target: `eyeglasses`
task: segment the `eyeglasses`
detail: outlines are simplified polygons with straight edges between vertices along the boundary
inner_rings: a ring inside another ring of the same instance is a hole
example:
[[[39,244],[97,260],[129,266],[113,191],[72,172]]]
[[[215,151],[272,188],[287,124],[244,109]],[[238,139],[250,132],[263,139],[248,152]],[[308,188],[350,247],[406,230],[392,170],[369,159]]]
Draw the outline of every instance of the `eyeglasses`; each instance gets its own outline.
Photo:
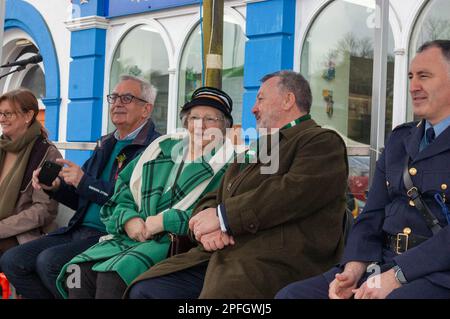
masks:
[[[193,123],[194,123],[201,120],[208,126],[212,126],[216,124],[217,122],[225,120],[223,118],[211,117],[210,116],[202,117],[194,115],[189,115],[188,118],[188,122]]]
[[[117,98],[120,98],[120,102],[123,104],[127,104],[131,103],[133,99],[146,103],[150,103],[148,101],[144,100],[133,95],[129,94],[119,95],[114,93],[112,94],[107,95],[107,100],[109,104],[112,104],[116,102]]]
[[[16,112],[0,112],[0,117],[2,117],[3,115],[4,118],[9,120],[10,119],[14,116],[12,115],[16,115]]]

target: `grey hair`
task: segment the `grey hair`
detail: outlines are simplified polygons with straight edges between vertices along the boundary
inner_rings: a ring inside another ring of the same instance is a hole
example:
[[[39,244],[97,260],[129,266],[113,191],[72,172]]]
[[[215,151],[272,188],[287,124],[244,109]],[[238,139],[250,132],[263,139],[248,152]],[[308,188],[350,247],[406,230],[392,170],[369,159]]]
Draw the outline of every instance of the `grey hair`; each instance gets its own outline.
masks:
[[[188,124],[187,119],[190,114],[191,109],[183,111],[180,112],[180,117],[181,123],[183,128],[187,129],[188,128]],[[231,128],[231,121],[225,116],[223,116],[223,121],[224,125],[222,129],[225,133],[226,128]]]
[[[280,89],[293,93],[295,97],[296,103],[299,109],[304,112],[309,113],[311,108],[312,102],[312,96],[310,86],[307,80],[299,73],[289,70],[281,70],[264,76],[261,80],[262,84],[271,78],[276,77],[280,78],[278,85]]]
[[[147,81],[139,77],[134,76],[130,75],[121,75],[119,79],[121,81],[125,81],[129,80],[137,82],[140,84],[141,96],[141,98],[145,100],[149,103],[153,105],[154,105],[157,95],[157,89],[151,84]]]

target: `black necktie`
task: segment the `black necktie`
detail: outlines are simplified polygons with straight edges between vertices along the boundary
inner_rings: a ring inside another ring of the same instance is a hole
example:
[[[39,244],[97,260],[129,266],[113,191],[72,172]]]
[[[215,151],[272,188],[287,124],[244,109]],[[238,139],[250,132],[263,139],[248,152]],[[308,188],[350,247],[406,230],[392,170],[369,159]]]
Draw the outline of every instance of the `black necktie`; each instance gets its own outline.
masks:
[[[434,127],[429,127],[426,131],[426,139],[428,144],[430,144],[434,141],[435,137],[435,132],[433,128]]]

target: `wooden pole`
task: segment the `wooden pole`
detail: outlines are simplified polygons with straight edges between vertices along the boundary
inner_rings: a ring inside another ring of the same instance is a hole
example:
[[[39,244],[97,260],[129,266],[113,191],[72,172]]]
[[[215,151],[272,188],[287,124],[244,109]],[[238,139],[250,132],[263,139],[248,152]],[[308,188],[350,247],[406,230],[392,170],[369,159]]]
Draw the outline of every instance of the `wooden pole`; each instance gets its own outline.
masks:
[[[221,89],[222,85],[223,49],[223,26],[224,4],[224,0],[204,0],[203,3],[203,48],[204,52],[203,53],[205,69],[205,85]]]

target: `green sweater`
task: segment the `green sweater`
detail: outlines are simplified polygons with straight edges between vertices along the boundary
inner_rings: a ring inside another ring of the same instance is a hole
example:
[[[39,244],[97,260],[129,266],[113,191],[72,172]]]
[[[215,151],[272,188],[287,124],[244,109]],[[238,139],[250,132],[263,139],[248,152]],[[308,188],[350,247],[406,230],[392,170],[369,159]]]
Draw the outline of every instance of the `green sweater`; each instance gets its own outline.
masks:
[[[82,225],[94,228],[100,231],[105,232],[106,230],[104,225],[100,218],[100,212],[101,206],[95,203],[91,202],[88,208],[83,220]],[[110,180],[110,175],[116,173],[111,171],[113,164],[117,157],[124,147],[132,143],[132,138],[127,140],[118,140],[115,145],[113,149],[112,153],[106,165],[101,174],[100,179],[106,181]]]

